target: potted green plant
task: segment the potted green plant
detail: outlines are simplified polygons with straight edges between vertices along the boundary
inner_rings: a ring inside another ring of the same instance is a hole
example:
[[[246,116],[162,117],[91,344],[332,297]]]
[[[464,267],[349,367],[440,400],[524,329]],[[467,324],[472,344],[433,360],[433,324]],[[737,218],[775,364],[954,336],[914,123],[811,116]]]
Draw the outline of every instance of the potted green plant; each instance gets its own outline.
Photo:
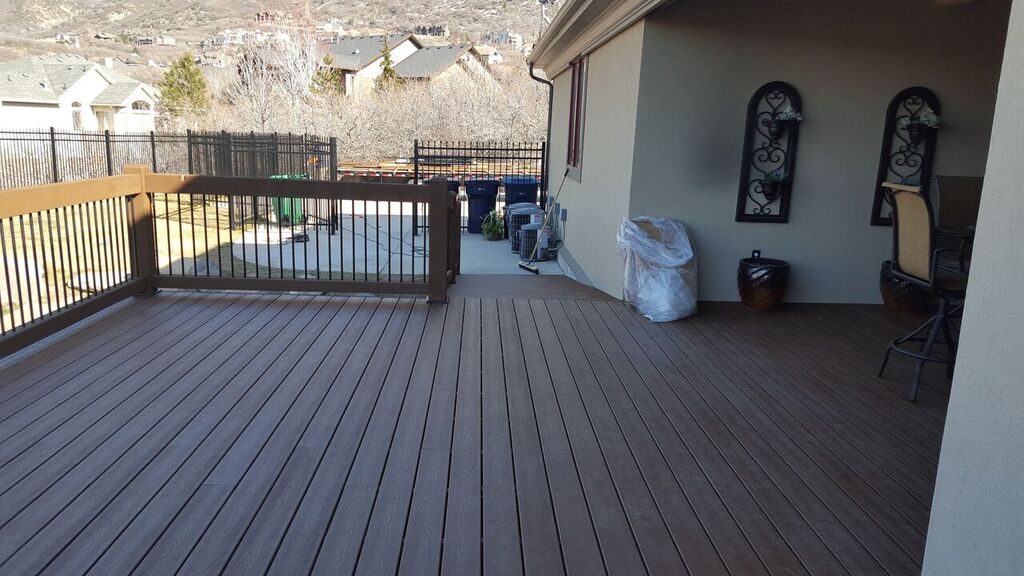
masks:
[[[504,220],[497,210],[491,210],[482,221],[481,230],[483,237],[487,240],[501,240],[504,234]]]
[[[783,185],[789,177],[781,170],[777,170],[767,174],[761,180],[761,194],[770,202],[774,202],[781,194]]]
[[[899,127],[906,130],[911,144],[916,145],[921,143],[925,138],[929,131],[940,129],[943,120],[928,107],[926,107],[914,115],[901,117],[898,122]]]
[[[802,114],[790,106],[763,122],[768,129],[769,137],[773,140],[778,140],[794,125],[802,120]]]

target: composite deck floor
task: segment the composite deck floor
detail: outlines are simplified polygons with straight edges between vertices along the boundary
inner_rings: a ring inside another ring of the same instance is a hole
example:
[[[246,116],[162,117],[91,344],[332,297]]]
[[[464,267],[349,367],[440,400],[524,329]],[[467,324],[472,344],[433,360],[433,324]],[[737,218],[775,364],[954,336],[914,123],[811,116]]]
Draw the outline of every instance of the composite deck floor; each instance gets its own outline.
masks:
[[[875,306],[794,306],[772,314],[755,314],[732,304],[705,304],[695,319],[653,325],[614,302],[587,300],[523,300],[459,297],[444,306],[408,299],[166,292],[130,301],[110,314],[0,369],[0,573],[7,574],[507,574],[915,574],[920,568],[948,390],[942,374],[929,372],[918,404],[903,399],[910,370],[897,358],[884,381],[873,375],[886,340],[908,329]]]

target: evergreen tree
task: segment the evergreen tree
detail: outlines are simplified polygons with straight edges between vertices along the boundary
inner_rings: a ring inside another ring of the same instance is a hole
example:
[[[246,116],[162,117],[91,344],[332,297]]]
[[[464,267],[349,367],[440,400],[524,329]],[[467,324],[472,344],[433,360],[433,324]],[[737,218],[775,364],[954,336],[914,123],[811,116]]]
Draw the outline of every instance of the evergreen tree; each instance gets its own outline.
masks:
[[[316,93],[326,95],[339,94],[343,91],[344,85],[344,80],[341,71],[333,67],[334,60],[331,55],[325,55],[321,65],[317,69],[312,80],[312,91]]]
[[[186,53],[172,63],[157,86],[160,90],[160,104],[173,115],[185,115],[198,112],[205,108],[208,102],[208,95],[206,81],[192,54]]]
[[[385,35],[382,51],[382,55],[383,59],[381,64],[382,70],[380,75],[377,79],[377,85],[378,89],[387,89],[402,83],[402,79],[396,73],[393,62],[391,58],[391,52],[387,38]]]

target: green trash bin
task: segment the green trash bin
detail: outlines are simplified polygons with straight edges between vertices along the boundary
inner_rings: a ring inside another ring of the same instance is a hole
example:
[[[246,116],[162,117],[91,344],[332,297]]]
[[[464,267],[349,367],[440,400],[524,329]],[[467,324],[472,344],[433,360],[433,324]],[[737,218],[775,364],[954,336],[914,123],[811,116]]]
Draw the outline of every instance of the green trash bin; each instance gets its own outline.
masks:
[[[272,207],[279,223],[283,222],[296,223],[303,222],[305,216],[303,210],[302,198],[297,198],[270,197]],[[279,179],[302,180],[307,179],[309,175],[303,174],[270,175],[270,179]]]

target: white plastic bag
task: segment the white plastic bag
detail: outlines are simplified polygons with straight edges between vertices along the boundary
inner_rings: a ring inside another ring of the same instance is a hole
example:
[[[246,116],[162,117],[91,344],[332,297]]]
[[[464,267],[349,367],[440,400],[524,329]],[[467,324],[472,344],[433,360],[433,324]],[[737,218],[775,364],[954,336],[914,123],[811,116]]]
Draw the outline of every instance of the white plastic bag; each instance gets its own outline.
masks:
[[[625,260],[624,283],[624,296],[626,301],[636,307],[639,312],[654,322],[668,322],[687,317],[696,312],[697,294],[696,258],[684,224],[677,220],[655,217],[643,216],[631,219],[623,219],[617,234],[617,250]]]

